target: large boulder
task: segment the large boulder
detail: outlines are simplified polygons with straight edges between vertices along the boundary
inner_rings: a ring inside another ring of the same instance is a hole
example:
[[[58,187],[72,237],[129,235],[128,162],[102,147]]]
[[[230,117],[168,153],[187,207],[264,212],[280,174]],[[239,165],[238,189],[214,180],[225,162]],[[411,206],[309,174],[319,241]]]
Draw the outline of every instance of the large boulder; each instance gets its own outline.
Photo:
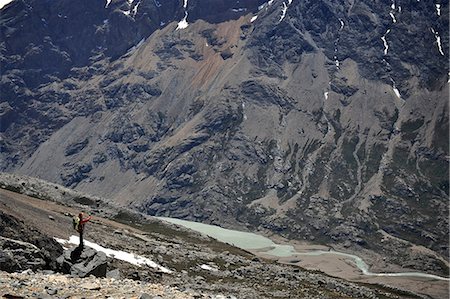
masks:
[[[61,272],[69,274],[80,277],[86,277],[90,275],[93,275],[97,277],[106,277],[107,267],[107,263],[106,254],[102,252],[96,251],[85,246],[82,250],[78,247],[72,249],[64,251],[63,255],[60,256],[57,260],[59,267]]]
[[[28,225],[13,216],[0,211],[0,236],[3,237],[0,245],[0,249],[8,252],[3,252],[3,257],[10,256],[26,256],[30,258],[30,266],[25,267],[26,263],[21,264],[20,268],[15,270],[38,269],[56,270],[56,258],[62,254],[63,250],[62,246],[52,238],[44,234],[35,228]],[[38,257],[44,260],[44,265],[41,267],[37,267],[32,263],[40,264],[32,259]],[[14,247],[14,251],[9,250]]]
[[[33,244],[0,236],[0,270],[8,272],[12,272],[21,271],[28,269],[36,270],[45,268],[46,264],[45,258],[43,252],[37,247]]]

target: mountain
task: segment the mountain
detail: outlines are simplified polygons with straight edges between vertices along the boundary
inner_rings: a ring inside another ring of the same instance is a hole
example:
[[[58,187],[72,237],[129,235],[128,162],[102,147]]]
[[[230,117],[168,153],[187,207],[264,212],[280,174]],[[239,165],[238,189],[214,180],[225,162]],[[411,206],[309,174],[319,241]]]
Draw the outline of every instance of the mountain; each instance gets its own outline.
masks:
[[[6,172],[30,175],[110,199],[116,203],[150,215],[169,216],[278,235],[295,240],[329,244],[353,252],[363,252],[375,260],[380,268],[394,265],[448,276],[449,212],[448,46],[449,42],[448,1],[337,1],[333,0],[241,1],[200,0],[178,1],[67,1],[21,0],[12,2],[1,10],[1,169]]]

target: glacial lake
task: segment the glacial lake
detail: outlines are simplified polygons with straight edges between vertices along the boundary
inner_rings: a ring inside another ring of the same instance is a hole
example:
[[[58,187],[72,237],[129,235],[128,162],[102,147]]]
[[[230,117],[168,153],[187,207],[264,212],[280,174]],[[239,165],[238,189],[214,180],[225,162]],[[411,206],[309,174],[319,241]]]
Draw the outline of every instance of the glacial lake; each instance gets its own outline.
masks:
[[[450,278],[443,277],[431,274],[416,272],[384,273],[373,273],[369,271],[369,266],[365,263],[363,259],[355,255],[336,251],[313,250],[308,252],[297,252],[292,245],[287,245],[277,244],[268,238],[258,234],[227,229],[222,228],[218,226],[183,220],[174,218],[164,217],[155,217],[158,219],[190,229],[206,235],[225,243],[231,244],[242,249],[249,250],[258,250],[258,252],[277,257],[288,257],[301,255],[308,256],[329,255],[342,256],[347,258],[352,261],[355,265],[364,275],[371,276],[402,277],[417,277],[441,280],[450,281]]]

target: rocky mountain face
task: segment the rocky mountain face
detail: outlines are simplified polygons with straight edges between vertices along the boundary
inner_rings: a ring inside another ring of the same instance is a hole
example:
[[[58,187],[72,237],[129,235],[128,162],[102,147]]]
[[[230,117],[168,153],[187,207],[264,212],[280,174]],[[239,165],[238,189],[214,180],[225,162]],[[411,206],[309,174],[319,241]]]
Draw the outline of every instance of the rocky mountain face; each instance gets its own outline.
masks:
[[[449,11],[448,1],[343,1],[327,0],[221,1],[217,0],[159,1],[46,1],[13,1],[1,11],[1,168],[5,171],[31,175],[103,197],[152,215],[169,216],[277,234],[293,239],[333,244],[351,251],[365,250],[384,255],[387,262],[435,273],[448,274],[448,179]]]

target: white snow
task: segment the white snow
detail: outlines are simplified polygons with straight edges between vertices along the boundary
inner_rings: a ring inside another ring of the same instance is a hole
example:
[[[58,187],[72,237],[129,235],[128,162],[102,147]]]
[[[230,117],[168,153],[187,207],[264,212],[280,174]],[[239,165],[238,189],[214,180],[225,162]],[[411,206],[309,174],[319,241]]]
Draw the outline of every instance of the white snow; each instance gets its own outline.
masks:
[[[255,21],[258,17],[259,16],[253,16],[250,20],[251,23]]]
[[[178,23],[176,30],[183,29],[187,28],[188,26],[187,18],[188,14],[189,13],[185,12],[185,17],[179,22]]]
[[[395,23],[397,22],[395,16],[391,11],[390,14],[390,15],[394,24]]]
[[[441,39],[439,35],[436,35],[436,39],[439,51],[442,56],[445,56],[441,45]]]
[[[235,12],[243,12],[247,10],[246,8],[233,8],[232,11]]]
[[[188,25],[187,19],[188,15],[187,8],[188,4],[188,0],[184,0],[183,6],[185,10],[185,15],[183,19],[179,22],[178,23],[176,30],[183,29],[187,28],[189,24]]]
[[[339,18],[339,19],[341,26],[339,30],[342,30],[343,29],[345,24],[344,24],[343,20]]]
[[[258,6],[258,10],[261,10],[267,6],[273,5],[271,4],[275,1],[273,0],[269,0],[269,1]]]
[[[401,6],[398,6],[398,11],[400,14],[402,10]]]
[[[432,33],[435,35],[436,41],[438,48],[439,51],[442,56],[445,56],[443,51],[441,43],[441,39],[438,32],[436,31],[432,28],[431,29]]]
[[[244,120],[247,120],[247,115],[245,113],[245,102],[242,102],[243,117]]]
[[[401,95],[399,91],[396,87],[395,83],[393,79],[391,79],[392,81],[392,88],[396,96],[400,99],[401,99]]]
[[[0,0],[0,8],[1,10],[4,6],[13,1],[14,0]]]
[[[385,36],[384,34],[381,38],[383,42],[384,46],[384,55],[387,55],[388,53],[388,51],[389,47],[386,39],[386,35],[390,32],[390,29],[388,29],[385,34]]]
[[[145,257],[122,251],[115,250],[103,247],[95,243],[85,240],[84,243],[87,246],[97,251],[104,252],[107,256],[127,262],[138,266],[145,265],[158,269],[162,272],[167,273],[172,273],[172,271],[164,267],[157,264],[149,259]],[[63,244],[70,244],[79,245],[79,237],[73,235],[67,240],[56,238],[54,238],[57,242]]]
[[[328,99],[329,92],[327,91],[328,92],[324,92],[324,94],[325,100],[329,100]]]
[[[106,0],[106,3],[105,8],[107,8],[111,2],[113,0]]]
[[[393,90],[396,96],[401,99],[401,96],[399,91],[395,86],[394,84],[393,89]]]
[[[282,14],[280,18],[279,23],[284,19],[287,11],[287,6],[285,2],[283,2]]]
[[[133,9],[132,12],[133,10],[133,18],[137,13],[138,8],[141,3],[141,1],[139,1]]]
[[[292,4],[292,1],[294,0],[288,0],[288,5]]]
[[[334,56],[335,64],[338,69],[340,65],[339,59],[338,61],[337,56]],[[337,52],[337,49],[335,49],[335,52]]]
[[[395,3],[396,2],[392,1],[391,8],[393,10],[395,10],[396,6],[395,7]]]
[[[438,17],[439,16],[441,15],[441,5],[439,4],[435,4],[436,9]]]
[[[200,269],[201,268],[205,270],[216,272],[219,270],[217,269],[205,264],[201,264],[203,265],[200,265]]]

